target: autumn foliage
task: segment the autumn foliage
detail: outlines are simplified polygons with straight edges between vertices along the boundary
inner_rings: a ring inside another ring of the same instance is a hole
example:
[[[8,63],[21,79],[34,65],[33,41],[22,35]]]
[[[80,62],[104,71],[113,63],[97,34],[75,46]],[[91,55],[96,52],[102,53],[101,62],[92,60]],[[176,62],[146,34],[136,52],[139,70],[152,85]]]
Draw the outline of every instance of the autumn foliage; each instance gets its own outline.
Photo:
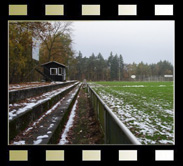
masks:
[[[14,22],[9,22],[9,83],[17,83],[29,81],[40,81],[41,77],[34,69],[40,66],[40,64],[50,61],[56,61],[67,65],[69,60],[73,55],[71,33],[71,22],[18,22],[12,21]],[[39,41],[40,45],[39,56],[39,61],[32,58],[32,51],[34,47],[36,47],[35,42]]]

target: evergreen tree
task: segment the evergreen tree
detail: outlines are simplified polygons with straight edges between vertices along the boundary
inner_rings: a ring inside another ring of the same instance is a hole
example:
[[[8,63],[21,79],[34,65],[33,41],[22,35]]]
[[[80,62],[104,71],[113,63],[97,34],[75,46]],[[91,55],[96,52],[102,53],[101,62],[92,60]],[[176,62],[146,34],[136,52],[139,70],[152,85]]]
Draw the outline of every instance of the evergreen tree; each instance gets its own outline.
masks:
[[[119,81],[123,80],[123,73],[124,63],[122,55],[120,53],[119,60]]]
[[[113,79],[114,80],[118,80],[119,78],[119,59],[117,54],[116,54],[113,59],[112,68],[113,72],[112,70],[113,76],[112,75]]]
[[[108,65],[110,72],[110,80],[114,79],[113,78],[113,61],[114,57],[111,51],[109,58],[108,56]]]

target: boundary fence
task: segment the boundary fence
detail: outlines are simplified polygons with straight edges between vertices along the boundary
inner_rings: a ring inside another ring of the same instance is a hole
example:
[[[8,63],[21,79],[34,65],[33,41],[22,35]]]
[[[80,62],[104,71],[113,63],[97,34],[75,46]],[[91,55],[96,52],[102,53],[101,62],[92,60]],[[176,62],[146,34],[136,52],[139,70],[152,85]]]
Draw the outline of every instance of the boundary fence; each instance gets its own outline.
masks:
[[[139,145],[141,144],[137,139],[131,132],[117,117],[113,112],[104,102],[88,84],[87,85],[88,94],[89,94],[92,105],[95,111],[95,113],[101,125],[102,129],[104,133],[104,143],[107,144],[132,144]]]

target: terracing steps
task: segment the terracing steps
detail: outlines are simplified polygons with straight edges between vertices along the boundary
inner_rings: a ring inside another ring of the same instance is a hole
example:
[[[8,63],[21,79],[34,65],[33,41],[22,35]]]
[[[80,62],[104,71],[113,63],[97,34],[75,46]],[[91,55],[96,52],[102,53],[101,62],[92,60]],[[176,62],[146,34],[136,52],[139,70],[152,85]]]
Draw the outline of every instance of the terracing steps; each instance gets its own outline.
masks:
[[[63,128],[72,107],[79,91],[80,85],[78,85],[73,89],[55,105],[51,109],[46,111],[42,116],[31,125],[23,132],[16,137],[12,142],[14,144],[55,144],[58,140],[60,136],[60,134]]]
[[[58,82],[51,84],[45,85],[41,85],[41,84],[37,86],[33,85],[35,84],[30,84],[30,86],[24,85],[23,88],[17,89],[18,88],[12,89],[14,88],[10,88],[9,93],[9,103],[14,103],[18,101],[23,100],[27,98],[35,96],[40,95],[43,93],[44,93],[57,89],[62,88],[66,86],[70,85],[78,81],[68,81],[66,82]],[[21,87],[20,85],[19,87]]]
[[[66,95],[75,87],[80,83],[78,82],[72,85],[59,89],[56,90],[55,94],[53,94],[49,97],[43,100],[41,100],[39,101],[29,108],[29,107],[23,111],[20,109],[14,111],[13,116],[12,116],[12,112],[9,113],[10,117],[9,115],[9,139],[10,141],[16,136],[27,128],[29,124],[33,123],[35,120],[39,119],[42,114],[43,114],[53,106]]]

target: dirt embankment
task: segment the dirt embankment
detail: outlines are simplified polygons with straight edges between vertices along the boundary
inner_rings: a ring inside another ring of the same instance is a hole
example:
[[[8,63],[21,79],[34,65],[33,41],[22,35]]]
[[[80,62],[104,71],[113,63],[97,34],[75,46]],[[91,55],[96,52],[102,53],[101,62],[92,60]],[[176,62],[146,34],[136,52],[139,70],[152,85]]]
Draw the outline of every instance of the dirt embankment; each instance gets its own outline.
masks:
[[[103,144],[103,133],[101,130],[100,124],[99,123],[95,116],[94,111],[88,98],[87,93],[85,93],[85,90],[81,88],[79,95],[78,102],[76,108],[76,112],[73,125],[68,134],[67,140],[69,141],[68,144]]]

